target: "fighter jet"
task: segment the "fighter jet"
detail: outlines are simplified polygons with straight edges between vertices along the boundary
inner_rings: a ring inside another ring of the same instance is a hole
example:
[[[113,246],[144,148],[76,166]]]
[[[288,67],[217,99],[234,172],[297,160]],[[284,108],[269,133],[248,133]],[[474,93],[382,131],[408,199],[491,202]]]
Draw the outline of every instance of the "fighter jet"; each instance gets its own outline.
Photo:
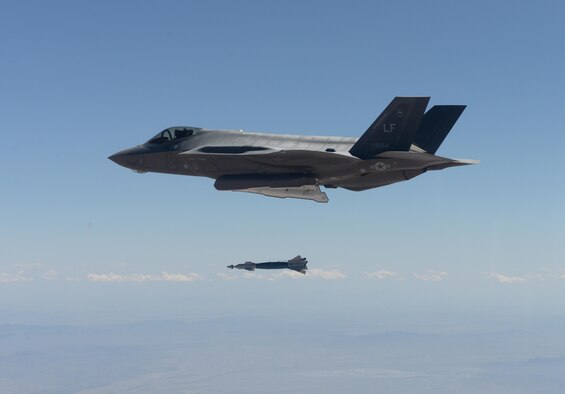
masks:
[[[319,188],[342,188],[354,191],[362,191],[411,179],[428,171],[478,163],[478,161],[451,159],[434,155],[464,109],[465,105],[437,105],[425,112],[430,97],[396,97],[392,101],[360,138],[286,135],[246,132],[242,130],[218,130],[186,126],[166,128],[145,143],[119,152],[108,158],[120,165],[140,173],[151,172],[208,177],[215,180],[215,189],[255,193],[273,197],[307,199],[322,203],[328,202],[327,194]]]
[[[289,269],[306,275],[307,266],[308,261],[299,255],[287,261],[273,262],[264,262],[260,263],[246,262],[242,264],[232,265],[227,266],[227,268],[234,269],[243,269],[249,271],[253,271],[256,269]]]

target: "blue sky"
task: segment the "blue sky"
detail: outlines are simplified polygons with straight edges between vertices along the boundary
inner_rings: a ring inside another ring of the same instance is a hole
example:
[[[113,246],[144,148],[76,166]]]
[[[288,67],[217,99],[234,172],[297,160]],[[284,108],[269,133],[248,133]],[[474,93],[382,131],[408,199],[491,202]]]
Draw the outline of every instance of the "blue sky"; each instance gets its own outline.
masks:
[[[234,392],[386,392],[553,392],[564,384],[565,214],[563,106],[565,102],[564,2],[408,1],[396,2],[352,1],[134,1],[5,1],[0,4],[0,232],[0,392],[39,392]],[[106,156],[142,142],[168,126],[181,125],[309,135],[360,136],[394,96],[431,96],[431,104],[467,104],[467,108],[438,153],[450,157],[482,160],[479,165],[428,173],[411,181],[359,193],[328,189],[329,204],[216,191],[210,179],[153,174],[136,174],[112,163]],[[288,258],[300,254],[310,259],[307,276],[283,272],[250,274],[226,269],[226,264]]]
[[[402,309],[510,308],[527,313],[538,307],[550,310],[560,307],[565,294],[563,145],[565,136],[560,112],[565,100],[563,3],[467,2],[438,1],[370,2],[68,2],[2,2],[0,17],[0,128],[4,140],[1,158],[0,298],[7,322],[28,321],[43,314],[70,321],[81,311],[111,312],[107,318],[128,321],[152,317],[156,310],[167,316],[222,313],[261,313],[275,305],[278,312],[291,302],[306,314],[311,306],[330,313],[356,305],[361,312],[389,306]],[[431,95],[431,104],[468,104],[466,111],[438,153],[449,157],[479,159],[481,165],[426,174],[409,182],[359,193],[330,189],[328,205],[213,190],[211,179],[132,173],[107,160],[109,154],[144,141],[167,126],[182,125],[316,135],[360,136],[387,104],[396,95]],[[308,256],[312,273],[300,280],[279,274],[251,276],[225,270],[225,265],[245,261],[289,258],[298,254]],[[188,301],[173,307],[175,298]]]

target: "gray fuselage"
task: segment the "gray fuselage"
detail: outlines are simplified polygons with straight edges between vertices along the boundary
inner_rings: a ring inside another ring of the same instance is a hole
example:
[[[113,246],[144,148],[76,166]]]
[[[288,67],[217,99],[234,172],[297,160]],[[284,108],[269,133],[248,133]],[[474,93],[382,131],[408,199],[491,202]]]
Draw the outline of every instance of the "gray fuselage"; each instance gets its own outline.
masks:
[[[474,161],[456,160],[436,156],[435,153],[463,111],[464,106],[435,106],[425,113],[429,97],[396,97],[360,138],[256,133],[244,132],[240,130],[215,130],[184,126],[165,129],[145,143],[112,155],[110,159],[123,166],[138,172],[153,172],[208,177],[216,180],[214,184],[216,189],[250,192],[274,197],[310,199],[319,202],[328,202],[326,194],[320,190],[320,186],[331,188],[339,187],[357,191],[378,187],[410,179],[427,171],[475,163]]]
[[[193,135],[184,138],[164,140],[158,143],[148,142],[133,148],[122,151],[111,157],[116,162],[137,172],[152,172],[207,177],[215,179],[228,175],[306,174],[316,178],[317,184],[359,190],[380,186],[412,178],[434,167],[451,162],[451,160],[428,154],[413,145],[408,152],[398,152],[402,157],[396,157],[387,152],[372,160],[362,160],[353,156],[348,152],[358,139],[349,137],[313,136],[305,136],[280,134],[252,133],[235,130],[214,130],[191,128],[195,130]]]

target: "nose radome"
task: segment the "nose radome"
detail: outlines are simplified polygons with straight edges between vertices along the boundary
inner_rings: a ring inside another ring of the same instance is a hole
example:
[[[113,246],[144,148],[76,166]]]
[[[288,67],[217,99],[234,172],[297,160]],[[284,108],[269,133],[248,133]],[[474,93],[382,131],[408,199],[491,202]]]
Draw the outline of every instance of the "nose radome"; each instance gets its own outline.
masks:
[[[112,160],[112,161],[121,166],[127,167],[131,167],[128,165],[131,160],[130,154],[129,156],[126,152],[127,151],[120,151],[108,157],[108,159]]]
[[[120,159],[122,156],[118,153],[111,155],[107,158],[120,165],[121,165],[120,160]]]
[[[127,149],[118,152],[108,157],[111,160],[117,164],[124,167],[135,170],[139,170],[143,163],[142,159],[142,155],[145,151],[139,147]]]

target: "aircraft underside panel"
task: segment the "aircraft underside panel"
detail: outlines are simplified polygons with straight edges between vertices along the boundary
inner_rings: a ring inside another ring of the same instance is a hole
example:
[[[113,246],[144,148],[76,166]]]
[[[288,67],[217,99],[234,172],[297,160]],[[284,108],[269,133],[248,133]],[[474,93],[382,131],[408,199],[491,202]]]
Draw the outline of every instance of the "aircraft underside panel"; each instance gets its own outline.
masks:
[[[380,173],[367,174],[366,176],[357,177],[357,178],[337,183],[334,185],[348,190],[357,191],[361,191],[376,188],[411,179],[426,172],[426,170],[400,170],[398,171],[391,171]]]
[[[214,185],[217,190],[238,190],[256,188],[291,188],[317,184],[317,179],[311,176],[300,174],[242,174],[240,175],[225,175],[220,177],[215,181]]]
[[[305,185],[300,187],[287,187],[279,188],[261,187],[237,190],[237,189],[232,190],[232,191],[253,193],[260,194],[265,196],[281,198],[291,198],[311,200],[321,203],[326,203],[329,201],[326,193],[322,192],[318,186],[312,185]]]

